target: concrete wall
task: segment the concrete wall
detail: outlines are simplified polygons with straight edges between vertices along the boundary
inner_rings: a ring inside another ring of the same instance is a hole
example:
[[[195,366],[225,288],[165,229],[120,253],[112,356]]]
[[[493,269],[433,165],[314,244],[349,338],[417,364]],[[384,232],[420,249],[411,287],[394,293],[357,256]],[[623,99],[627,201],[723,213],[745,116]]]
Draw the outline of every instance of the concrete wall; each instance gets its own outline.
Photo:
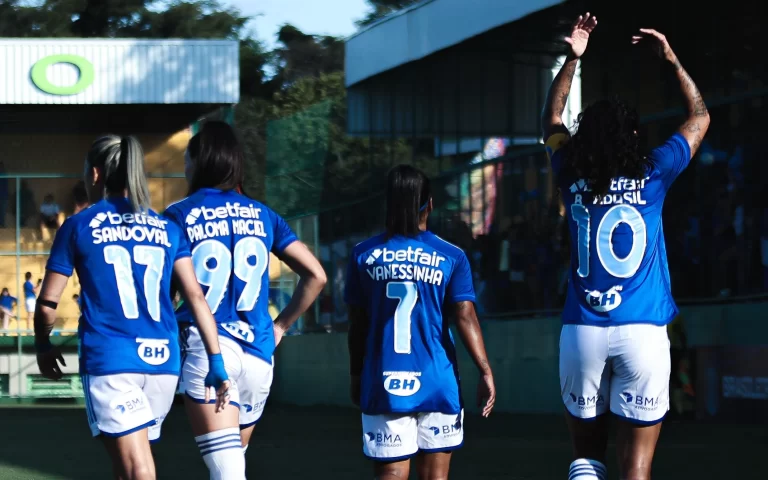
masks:
[[[558,413],[562,411],[558,375],[558,351],[560,320],[556,317],[502,321],[483,321],[482,327],[489,357],[494,372],[497,389],[497,411],[517,413]],[[276,373],[271,400],[298,405],[328,405],[351,406],[348,396],[348,360],[345,334],[290,336],[283,340],[276,355]],[[731,345],[768,346],[768,303],[683,307],[682,312],[690,347],[724,346]],[[461,345],[458,350],[464,396],[467,410],[475,411],[476,371]]]

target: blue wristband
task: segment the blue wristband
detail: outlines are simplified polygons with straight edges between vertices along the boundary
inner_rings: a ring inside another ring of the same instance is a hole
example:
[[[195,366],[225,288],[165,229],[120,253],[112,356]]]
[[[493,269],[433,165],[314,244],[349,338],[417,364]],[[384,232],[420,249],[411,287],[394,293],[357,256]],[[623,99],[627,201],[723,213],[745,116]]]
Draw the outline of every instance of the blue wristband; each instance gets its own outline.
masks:
[[[213,387],[218,389],[224,381],[228,380],[228,375],[226,371],[222,355],[220,354],[209,355],[208,359],[209,361],[209,371],[205,379],[205,387]]]

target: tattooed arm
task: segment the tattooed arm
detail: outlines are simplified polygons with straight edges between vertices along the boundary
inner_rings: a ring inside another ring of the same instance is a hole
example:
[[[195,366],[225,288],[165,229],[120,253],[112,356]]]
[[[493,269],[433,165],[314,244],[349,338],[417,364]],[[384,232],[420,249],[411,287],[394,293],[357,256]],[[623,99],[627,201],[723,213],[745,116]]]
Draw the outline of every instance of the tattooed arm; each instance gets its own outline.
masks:
[[[550,86],[541,118],[542,132],[545,140],[555,133],[568,133],[567,128],[563,124],[562,117],[570,92],[572,83],[575,73],[578,60],[575,56],[569,55],[565,60],[563,65]]]
[[[710,125],[710,117],[706,106],[696,85],[675,56],[672,62],[677,77],[680,82],[685,101],[687,112],[687,118],[679,129],[679,133],[685,138],[690,147],[691,153],[691,158],[696,153]]]
[[[482,406],[482,416],[488,417],[495,403],[495,387],[492,372],[488,361],[482,334],[473,302],[469,301],[462,301],[455,304],[456,327],[464,345],[480,373],[480,380],[478,384],[477,400],[478,406]],[[482,400],[486,400],[484,406]]]
[[[632,41],[634,45],[646,38],[651,39],[658,54],[672,64],[684,95],[688,117],[679,129],[679,133],[685,138],[690,147],[692,158],[699,147],[709,127],[710,117],[707,108],[697,87],[691,78],[682,66],[676,55],[672,50],[665,36],[652,29],[640,29],[640,34],[633,36]]]
[[[563,125],[562,118],[570,91],[578,60],[585,52],[590,35],[597,24],[597,18],[588,12],[584,15],[579,16],[573,24],[570,36],[565,38],[565,42],[570,45],[570,51],[566,58],[562,67],[551,85],[542,114],[541,123],[545,142],[552,135],[556,133],[568,134],[567,128]]]

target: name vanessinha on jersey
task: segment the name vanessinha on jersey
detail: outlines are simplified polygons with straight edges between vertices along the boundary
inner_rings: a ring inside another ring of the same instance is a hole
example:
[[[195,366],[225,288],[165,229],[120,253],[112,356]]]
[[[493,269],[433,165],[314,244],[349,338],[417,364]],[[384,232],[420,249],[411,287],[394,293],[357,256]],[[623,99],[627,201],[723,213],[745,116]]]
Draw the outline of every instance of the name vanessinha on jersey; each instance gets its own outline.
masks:
[[[92,219],[89,225],[92,229],[93,244],[130,241],[145,242],[171,247],[166,228],[167,220],[143,214],[120,214],[112,212],[101,212]]]
[[[409,264],[389,264],[385,265],[375,266],[365,269],[371,279],[378,281],[387,280],[400,280],[419,281],[441,286],[444,276],[443,271],[437,268],[425,266]]]

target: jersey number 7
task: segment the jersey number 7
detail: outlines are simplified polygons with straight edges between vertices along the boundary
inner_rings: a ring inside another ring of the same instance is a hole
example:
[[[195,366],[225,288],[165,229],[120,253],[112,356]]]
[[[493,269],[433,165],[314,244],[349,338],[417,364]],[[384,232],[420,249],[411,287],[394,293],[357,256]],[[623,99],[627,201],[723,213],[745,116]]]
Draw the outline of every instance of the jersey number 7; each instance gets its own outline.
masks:
[[[418,299],[418,291],[413,282],[389,282],[386,288],[386,294],[389,299],[398,299],[398,304],[395,310],[394,317],[394,349],[395,353],[404,354],[411,354],[411,315]]]

